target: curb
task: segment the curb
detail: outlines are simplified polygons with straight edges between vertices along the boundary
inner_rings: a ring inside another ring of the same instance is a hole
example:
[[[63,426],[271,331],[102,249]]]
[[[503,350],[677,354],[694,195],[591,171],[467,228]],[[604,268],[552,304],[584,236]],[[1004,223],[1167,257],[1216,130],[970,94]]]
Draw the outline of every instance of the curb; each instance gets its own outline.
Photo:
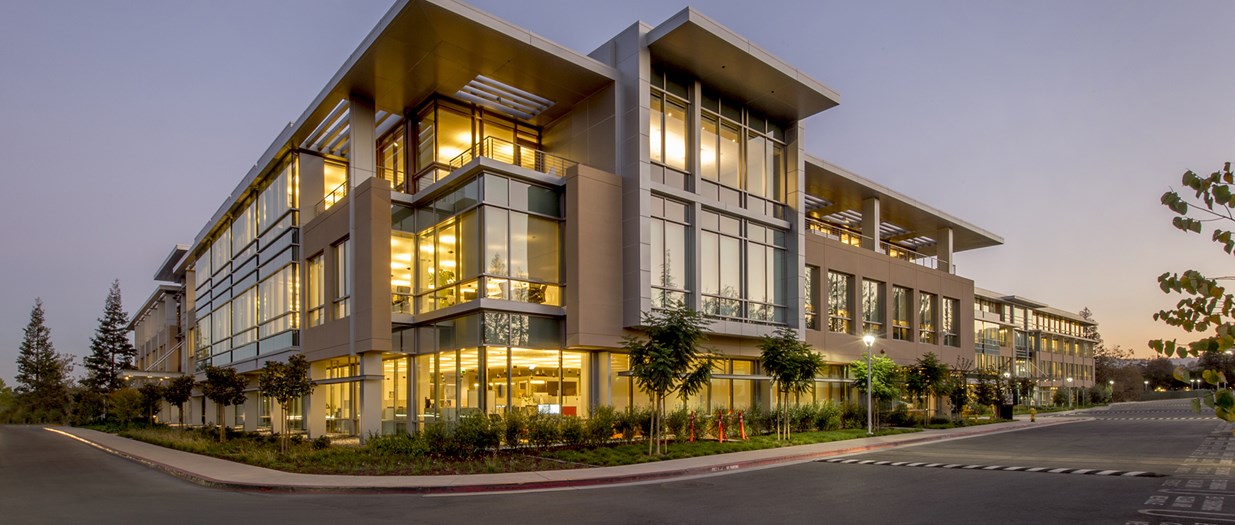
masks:
[[[1080,418],[1037,423],[1013,428],[1001,428],[997,425],[984,425],[971,431],[923,436],[894,442],[866,444],[835,450],[787,455],[715,465],[685,468],[676,468],[637,474],[603,475],[585,479],[469,484],[442,486],[362,486],[277,484],[255,483],[220,480],[113,448],[67,432],[47,427],[43,429],[72,438],[116,456],[130,460],[178,478],[206,487],[240,491],[293,493],[432,494],[452,494],[485,493],[592,487],[625,484],[668,479],[729,473],[783,464],[811,462],[820,459],[954,439],[959,439],[1071,423],[1085,420]]]

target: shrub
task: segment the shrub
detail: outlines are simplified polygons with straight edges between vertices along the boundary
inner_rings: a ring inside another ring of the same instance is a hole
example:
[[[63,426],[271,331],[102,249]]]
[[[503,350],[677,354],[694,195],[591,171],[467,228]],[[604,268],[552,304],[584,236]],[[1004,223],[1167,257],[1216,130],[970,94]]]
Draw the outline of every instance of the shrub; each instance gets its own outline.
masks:
[[[818,409],[818,405],[814,403],[808,404],[798,404],[790,406],[789,415],[789,420],[791,428],[794,432],[804,432],[810,430],[814,427],[815,419],[815,415]]]
[[[645,439],[650,439],[651,433],[652,419],[655,411],[650,407],[642,407],[632,410],[633,421],[636,428]]]
[[[560,441],[561,435],[557,417],[552,415],[537,413],[528,418],[528,439],[530,444],[540,450],[546,449]]]
[[[506,412],[503,416],[503,422],[502,433],[503,441],[508,448],[517,448],[520,444],[521,440],[527,429],[527,419],[522,412],[516,409]]]
[[[366,446],[372,452],[385,455],[406,455],[419,457],[429,454],[428,447],[421,434],[411,436],[404,434],[376,436],[369,439]]]
[[[446,448],[452,452],[452,456],[469,458],[480,455],[491,449],[495,451],[499,448],[502,433],[500,428],[485,414],[473,413],[460,418],[450,437],[451,445]]]
[[[591,417],[586,424],[586,441],[589,446],[599,446],[607,443],[613,436],[619,416],[615,409],[610,406],[602,406],[594,410]]]
[[[449,431],[444,422],[439,421],[435,421],[426,424],[421,434],[422,437],[430,454],[439,455],[451,455],[451,436]]]
[[[677,441],[686,441],[689,437],[689,425],[690,411],[684,407],[681,407],[669,412],[665,416],[664,427],[667,433],[673,435]]]
[[[827,402],[822,404],[816,405],[815,409],[813,426],[818,430],[825,431],[837,430],[841,428],[842,414],[842,408],[833,403]]]
[[[637,427],[635,414],[633,410],[628,408],[627,410],[615,413],[614,429],[627,442],[633,441]]]
[[[1067,390],[1064,388],[1057,388],[1054,393],[1052,397],[1052,401],[1053,405],[1058,406],[1067,406],[1069,403],[1069,396]]]
[[[558,418],[559,428],[562,443],[570,447],[578,447],[583,445],[586,440],[586,429],[583,421],[577,417],[571,417],[567,416]]]
[[[772,415],[768,412],[763,410],[759,405],[754,405],[744,412],[747,429],[749,434],[756,435],[769,434],[773,427]]]
[[[866,414],[860,405],[853,403],[845,403],[841,409],[841,426],[846,429],[861,428],[866,425]]]
[[[323,450],[330,447],[331,443],[330,439],[326,436],[322,435],[312,440],[311,445],[314,450]]]
[[[110,393],[108,395],[110,403],[110,410],[109,417],[113,418],[121,422],[130,422],[144,418],[141,395],[137,389],[131,388],[123,388]]]
[[[906,404],[898,404],[887,416],[888,424],[895,427],[908,427],[917,425],[917,419],[915,415],[910,413]]]

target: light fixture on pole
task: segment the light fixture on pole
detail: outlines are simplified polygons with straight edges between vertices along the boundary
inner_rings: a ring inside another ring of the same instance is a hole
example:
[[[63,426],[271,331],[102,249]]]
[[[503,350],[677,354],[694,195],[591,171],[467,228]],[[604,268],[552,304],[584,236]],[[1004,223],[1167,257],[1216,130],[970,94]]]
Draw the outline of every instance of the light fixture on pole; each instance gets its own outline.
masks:
[[[1144,385],[1144,391],[1148,392],[1149,381],[1147,380],[1145,380],[1143,381]]]
[[[1068,385],[1069,403],[1069,408],[1074,408],[1073,395],[1074,393],[1072,387],[1073,377],[1067,377],[1066,380]]]
[[[873,436],[873,420],[872,395],[873,385],[872,380],[873,376],[872,371],[872,347],[875,340],[875,336],[869,333],[863,336],[862,340],[867,348],[867,384],[866,382],[867,398],[868,425],[867,436]]]

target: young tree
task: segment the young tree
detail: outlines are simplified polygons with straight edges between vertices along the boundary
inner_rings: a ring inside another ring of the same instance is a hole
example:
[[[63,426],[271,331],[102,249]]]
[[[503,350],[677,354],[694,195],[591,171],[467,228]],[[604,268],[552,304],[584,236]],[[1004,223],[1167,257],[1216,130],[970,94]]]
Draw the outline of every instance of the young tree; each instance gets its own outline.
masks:
[[[125,383],[121,371],[133,367],[132,362],[136,354],[135,349],[128,339],[127,330],[128,317],[122,307],[119,281],[115,279],[105,300],[104,311],[90,345],[91,353],[83,359],[87,374],[83,382],[88,388],[106,394],[123,387]]]
[[[45,323],[45,315],[41,299],[36,300],[19,349],[17,361],[18,371],[16,378],[17,386],[15,390],[21,403],[34,422],[61,422],[68,416],[68,389],[71,383],[72,357],[56,353],[50,339],[50,330]]]
[[[204,396],[216,403],[220,442],[226,441],[226,425],[224,424],[225,408],[231,405],[241,405],[246,399],[245,390],[247,386],[247,380],[233,369],[212,366],[208,366],[205,370],[206,379],[199,384]]]
[[[15,395],[12,389],[0,378],[0,424],[13,423],[15,413],[17,408]]]
[[[649,443],[649,455],[653,455],[653,440],[655,443],[655,453],[660,455],[663,435],[662,423],[666,399],[675,392],[684,400],[699,391],[710,382],[712,361],[711,354],[699,345],[706,339],[705,330],[709,321],[700,313],[676,301],[665,309],[660,309],[644,314],[643,327],[647,340],[632,336],[623,337],[622,346],[630,353],[631,373],[638,387],[652,396],[654,405],[652,427]]]
[[[168,382],[164,390],[164,398],[170,403],[177,406],[179,415],[179,422],[182,429],[184,428],[184,405],[190,400],[195,383],[193,377],[188,375],[183,375],[175,378]]]
[[[915,363],[906,370],[906,391],[920,403],[924,403],[928,399],[942,395],[948,390],[950,371],[949,366],[940,361],[933,352],[929,352],[916,359]]]
[[[137,389],[141,396],[141,403],[148,423],[154,424],[154,417],[160,410],[160,403],[165,397],[165,388],[159,382],[147,382]]]
[[[809,392],[824,365],[822,358],[811,350],[810,345],[798,339],[796,331],[786,327],[781,327],[772,335],[764,336],[759,345],[761,352],[760,362],[763,368],[772,378],[777,390],[779,407],[782,414],[777,430],[778,440],[782,434],[786,440],[790,439],[790,426],[787,400],[790,395]]]
[[[309,377],[309,363],[303,355],[298,354],[292,356],[286,364],[275,361],[267,361],[258,378],[259,387],[262,392],[278,402],[282,412],[280,437],[281,449],[285,454],[288,450],[289,437],[287,431],[288,412],[293,401],[311,393],[314,387],[314,383]]]
[[[899,383],[899,367],[881,351],[880,355],[871,357],[871,396],[875,402],[874,411],[874,422],[879,422],[879,406],[884,402],[889,402],[896,399],[900,396]],[[865,357],[851,362],[849,366],[851,375],[854,379],[854,385],[861,394],[865,395],[868,389],[867,378],[867,361]]]

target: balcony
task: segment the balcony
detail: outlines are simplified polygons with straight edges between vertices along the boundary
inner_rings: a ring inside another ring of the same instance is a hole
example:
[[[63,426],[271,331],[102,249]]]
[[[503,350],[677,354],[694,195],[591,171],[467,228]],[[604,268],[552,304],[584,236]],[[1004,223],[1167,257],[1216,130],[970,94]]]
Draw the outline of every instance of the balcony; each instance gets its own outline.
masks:
[[[863,240],[869,241],[873,240],[857,232],[841,226],[831,224],[808,217],[806,220],[807,232],[832,239],[854,247],[861,247]],[[879,252],[893,258],[913,263],[930,269],[940,269],[940,259],[936,256],[929,256],[890,242],[878,240]]]
[[[348,184],[346,180],[341,184],[339,185],[326,195],[322,201],[318,202],[314,207],[316,214],[320,214],[332,207],[344,198],[348,193]]]
[[[516,144],[494,137],[488,137],[452,159],[449,164],[451,170],[456,170],[478,157],[483,157],[509,164],[522,167],[553,176],[563,176],[566,170],[579,164],[578,163],[529,147]]]

